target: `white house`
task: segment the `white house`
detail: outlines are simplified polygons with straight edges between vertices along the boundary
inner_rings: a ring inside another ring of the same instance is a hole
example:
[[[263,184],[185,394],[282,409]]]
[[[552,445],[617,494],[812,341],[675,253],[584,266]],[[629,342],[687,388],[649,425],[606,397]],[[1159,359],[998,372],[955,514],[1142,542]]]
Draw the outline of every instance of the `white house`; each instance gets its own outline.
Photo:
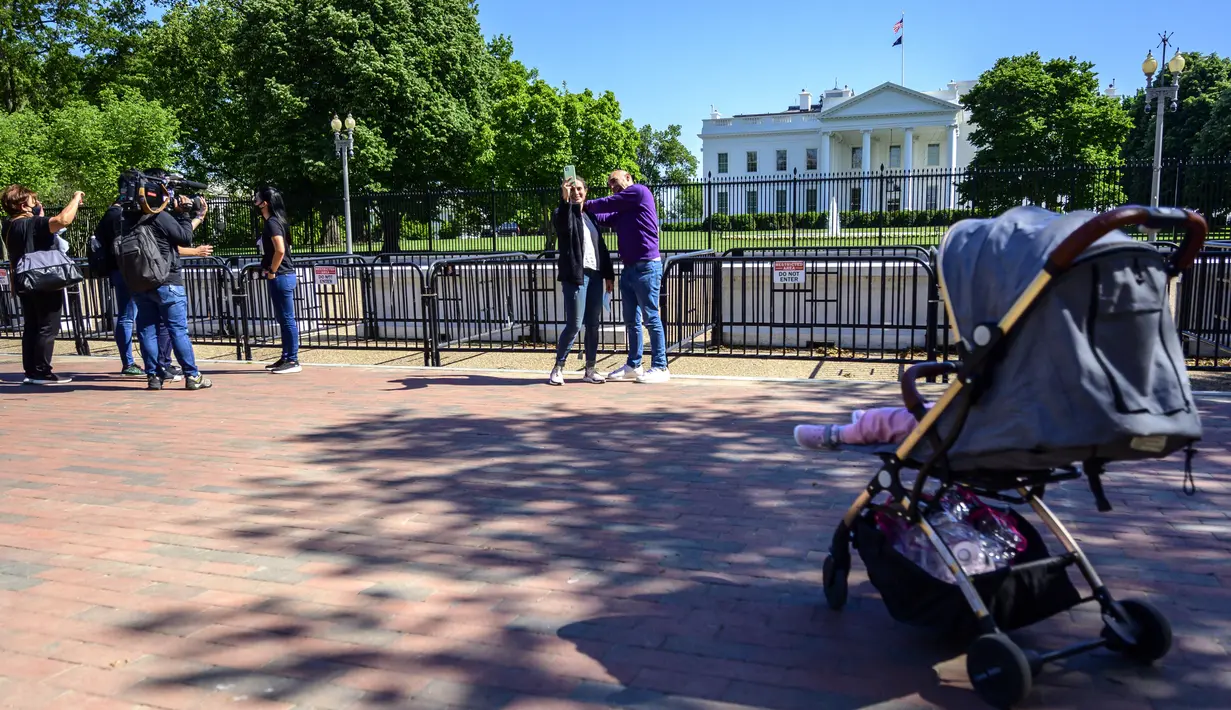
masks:
[[[801,91],[798,104],[779,112],[723,117],[714,109],[702,127],[702,174],[718,185],[711,190],[715,211],[730,214],[750,212],[784,211],[788,209],[827,210],[832,196],[843,210],[910,209],[935,209],[955,206],[954,174],[968,165],[974,152],[968,138],[972,126],[959,98],[974,85],[973,81],[952,82],[941,91],[923,92],[886,82],[858,96],[848,88],[826,90],[816,103],[808,91]],[[883,175],[895,176],[893,180],[860,179]],[[721,183],[739,183],[726,190]]]

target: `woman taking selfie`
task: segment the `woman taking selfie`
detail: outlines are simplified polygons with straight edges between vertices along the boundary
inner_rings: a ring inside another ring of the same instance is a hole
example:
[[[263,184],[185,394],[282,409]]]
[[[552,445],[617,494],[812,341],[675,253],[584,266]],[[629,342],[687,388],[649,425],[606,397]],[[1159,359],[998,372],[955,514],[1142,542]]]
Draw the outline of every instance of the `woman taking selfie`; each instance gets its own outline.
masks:
[[[59,250],[55,235],[73,223],[83,199],[83,192],[76,192],[62,211],[52,218],[42,214],[42,207],[35,192],[21,185],[14,184],[7,187],[0,196],[0,202],[7,217],[3,230],[3,236],[11,263],[10,273],[14,290],[18,289],[19,264],[27,254]],[[24,324],[22,339],[22,362],[25,374],[24,384],[51,385],[70,383],[72,378],[53,374],[51,365],[55,338],[59,331],[64,299],[63,288],[55,290],[21,290],[18,294],[22,309]]]
[[[297,279],[290,253],[289,234],[284,203],[281,193],[277,189],[266,186],[254,192],[253,207],[258,210],[265,221],[258,247],[261,254],[261,277],[266,280],[268,293],[276,320],[281,328],[282,354],[278,361],[266,367],[271,373],[278,374],[298,373],[302,369],[298,361],[299,332],[294,309],[294,295]]]
[[[561,188],[562,199],[553,216],[553,224],[559,243],[556,279],[563,284],[565,325],[557,343],[556,362],[549,376],[549,385],[564,385],[563,373],[567,357],[584,322],[585,372],[583,378],[585,382],[599,384],[606,380],[596,369],[599,328],[603,307],[604,280],[608,294],[613,290],[614,270],[608,249],[594,220],[583,211],[588,187],[581,177],[565,179]]]

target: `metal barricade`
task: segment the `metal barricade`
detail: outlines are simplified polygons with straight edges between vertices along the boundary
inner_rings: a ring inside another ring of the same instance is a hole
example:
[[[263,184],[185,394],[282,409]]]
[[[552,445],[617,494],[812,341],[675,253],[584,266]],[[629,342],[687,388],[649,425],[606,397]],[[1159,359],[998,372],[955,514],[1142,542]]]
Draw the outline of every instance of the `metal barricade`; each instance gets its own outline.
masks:
[[[1226,369],[1231,367],[1231,250],[1205,250],[1199,254],[1192,266],[1181,275],[1178,287],[1177,325],[1183,342],[1190,369]]]

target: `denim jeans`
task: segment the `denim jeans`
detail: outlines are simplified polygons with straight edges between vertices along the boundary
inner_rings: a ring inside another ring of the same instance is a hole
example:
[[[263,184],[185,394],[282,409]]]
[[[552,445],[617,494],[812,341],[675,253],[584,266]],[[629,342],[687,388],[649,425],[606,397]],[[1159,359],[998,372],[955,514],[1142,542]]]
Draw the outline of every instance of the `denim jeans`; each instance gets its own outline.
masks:
[[[604,281],[598,273],[584,272],[582,285],[563,282],[565,328],[560,334],[556,352],[556,363],[560,366],[564,365],[583,322],[585,326],[584,343],[586,367],[593,367],[597,358],[598,340],[603,304]]]
[[[267,292],[273,307],[275,318],[281,328],[282,360],[298,361],[299,337],[299,332],[294,309],[294,292],[297,281],[296,273],[292,272],[278,275],[273,279],[267,281]]]
[[[658,260],[642,260],[624,266],[620,275],[620,287],[628,346],[627,366],[634,368],[641,366],[644,345],[643,340],[642,321],[650,334],[651,368],[667,368],[666,345],[665,334],[659,311],[659,297],[662,275],[662,263]]]
[[[109,277],[115,293],[116,324],[114,336],[124,369],[134,364],[132,345],[137,306],[119,271],[113,271]],[[171,364],[171,348],[170,334],[166,324],[160,319],[156,326],[158,349],[159,353],[157,365],[160,374],[165,374]]]
[[[156,363],[161,359],[157,335],[157,325],[160,320],[166,323],[170,335],[171,347],[186,376],[193,377],[199,374],[187,328],[187,300],[185,288],[181,285],[165,285],[154,290],[132,295],[137,307],[136,327],[147,375],[162,374],[158,371]]]

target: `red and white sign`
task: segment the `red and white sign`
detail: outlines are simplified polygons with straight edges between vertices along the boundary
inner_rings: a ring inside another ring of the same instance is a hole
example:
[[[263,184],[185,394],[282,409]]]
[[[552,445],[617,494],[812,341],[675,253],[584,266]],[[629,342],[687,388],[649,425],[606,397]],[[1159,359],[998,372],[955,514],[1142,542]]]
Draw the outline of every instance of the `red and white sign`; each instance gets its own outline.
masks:
[[[776,261],[772,263],[773,277],[773,283],[778,284],[804,284],[805,262],[801,261]]]
[[[318,285],[338,286],[338,275],[336,266],[314,266],[314,273],[315,280]]]
[[[6,269],[0,268],[0,287],[9,287],[10,284],[8,270]]]

